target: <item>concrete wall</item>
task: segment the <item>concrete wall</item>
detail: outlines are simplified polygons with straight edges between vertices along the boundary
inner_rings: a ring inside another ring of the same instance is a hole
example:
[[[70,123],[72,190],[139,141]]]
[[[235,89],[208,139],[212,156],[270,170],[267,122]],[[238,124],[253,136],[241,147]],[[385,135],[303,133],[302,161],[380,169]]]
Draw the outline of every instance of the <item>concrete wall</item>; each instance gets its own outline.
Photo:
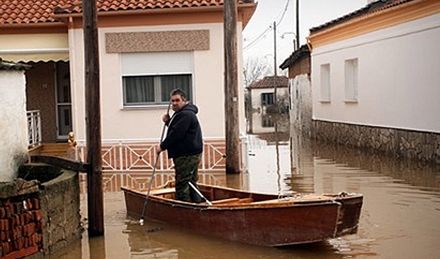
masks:
[[[211,138],[224,137],[224,83],[223,23],[209,23],[205,24],[165,25],[156,26],[99,28],[99,36],[101,91],[102,136],[104,140],[117,139],[159,139],[162,125],[161,116],[166,112],[167,106],[150,107],[133,109],[123,107],[121,68],[121,55],[117,53],[106,53],[105,44],[105,33],[114,32],[136,32],[180,30],[209,30],[210,40],[210,50],[192,51],[193,63],[193,101],[199,108],[199,117],[204,137]],[[69,34],[73,112],[73,119],[74,131],[80,141],[85,139],[84,80],[83,34],[81,29],[70,29]],[[244,104],[244,98],[243,91],[239,90],[239,98],[240,132],[245,133]],[[241,75],[242,61],[239,57],[238,72]],[[241,24],[238,24],[238,36],[241,40]],[[239,44],[238,56],[241,56],[241,44]],[[242,75],[240,77],[238,86],[242,85]]]
[[[440,14],[436,14],[427,17],[369,33],[363,35],[314,48],[312,55],[313,119],[318,120],[399,129],[440,133],[440,119],[438,119],[440,89],[439,85],[440,79],[440,50],[438,46],[440,39]],[[344,60],[358,58],[358,102],[346,102],[344,90],[345,81],[344,68]],[[330,83],[331,93],[330,102],[320,102],[320,68],[321,64],[330,64]]]
[[[26,110],[25,106],[26,102],[25,85],[26,84],[25,80],[24,71],[10,71],[0,70],[0,182],[9,181],[15,177],[17,171],[17,167],[27,158],[27,148],[28,144]]]
[[[305,74],[301,74],[292,79],[289,79],[290,89],[291,102],[290,109],[290,122],[293,126],[297,133],[300,133],[305,136],[311,136],[312,118],[312,94],[309,75]]]

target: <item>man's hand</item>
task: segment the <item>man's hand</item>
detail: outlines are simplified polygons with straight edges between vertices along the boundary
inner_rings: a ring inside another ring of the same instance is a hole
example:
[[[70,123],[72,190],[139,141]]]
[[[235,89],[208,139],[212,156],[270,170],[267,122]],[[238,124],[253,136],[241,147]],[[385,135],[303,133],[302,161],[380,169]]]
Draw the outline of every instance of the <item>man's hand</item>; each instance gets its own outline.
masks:
[[[170,119],[170,118],[169,114],[165,114],[162,116],[162,120],[164,123],[168,123]]]
[[[161,145],[157,145],[156,148],[156,152],[158,156],[162,151],[163,151],[160,146]]]

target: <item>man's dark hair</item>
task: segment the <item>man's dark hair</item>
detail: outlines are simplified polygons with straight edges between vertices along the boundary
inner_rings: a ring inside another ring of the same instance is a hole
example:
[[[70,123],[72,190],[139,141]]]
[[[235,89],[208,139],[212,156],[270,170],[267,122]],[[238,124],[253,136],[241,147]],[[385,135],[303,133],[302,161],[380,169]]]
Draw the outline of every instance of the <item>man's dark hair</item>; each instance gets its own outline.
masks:
[[[184,101],[185,99],[186,101],[186,95],[184,91],[178,88],[171,91],[171,96],[178,95],[180,95]]]

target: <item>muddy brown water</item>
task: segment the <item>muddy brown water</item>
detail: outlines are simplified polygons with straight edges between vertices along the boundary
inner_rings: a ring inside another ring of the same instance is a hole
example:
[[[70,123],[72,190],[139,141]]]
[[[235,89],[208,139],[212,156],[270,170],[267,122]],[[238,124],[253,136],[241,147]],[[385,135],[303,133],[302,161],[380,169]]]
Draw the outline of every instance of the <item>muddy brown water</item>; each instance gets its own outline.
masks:
[[[262,192],[279,193],[287,193],[291,191],[324,193],[345,191],[364,194],[364,202],[359,227],[357,234],[309,245],[294,246],[285,248],[268,248],[236,243],[194,234],[188,231],[157,222],[146,222],[145,226],[140,226],[138,220],[127,218],[122,192],[116,190],[124,183],[117,174],[109,174],[104,177],[105,191],[105,237],[88,238],[85,230],[82,240],[55,254],[50,258],[254,258],[438,258],[438,247],[440,243],[440,170],[438,166],[426,165],[416,162],[390,158],[386,156],[333,145],[313,143],[296,138],[275,143],[270,139],[252,136],[249,143],[249,172],[245,174],[228,176],[221,172],[207,174],[202,180],[232,187]],[[82,194],[82,215],[86,217],[86,196]],[[144,182],[148,177],[133,174],[133,178]]]

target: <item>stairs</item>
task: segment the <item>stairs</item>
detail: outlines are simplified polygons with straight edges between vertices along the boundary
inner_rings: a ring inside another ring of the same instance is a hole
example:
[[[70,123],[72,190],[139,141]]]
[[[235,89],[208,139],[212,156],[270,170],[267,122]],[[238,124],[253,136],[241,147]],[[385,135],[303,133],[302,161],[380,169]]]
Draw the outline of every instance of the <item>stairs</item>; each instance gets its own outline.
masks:
[[[65,157],[67,156],[67,152],[69,148],[69,144],[67,143],[45,143],[40,146],[33,149],[29,150],[29,154],[32,155],[44,155],[61,157]]]

